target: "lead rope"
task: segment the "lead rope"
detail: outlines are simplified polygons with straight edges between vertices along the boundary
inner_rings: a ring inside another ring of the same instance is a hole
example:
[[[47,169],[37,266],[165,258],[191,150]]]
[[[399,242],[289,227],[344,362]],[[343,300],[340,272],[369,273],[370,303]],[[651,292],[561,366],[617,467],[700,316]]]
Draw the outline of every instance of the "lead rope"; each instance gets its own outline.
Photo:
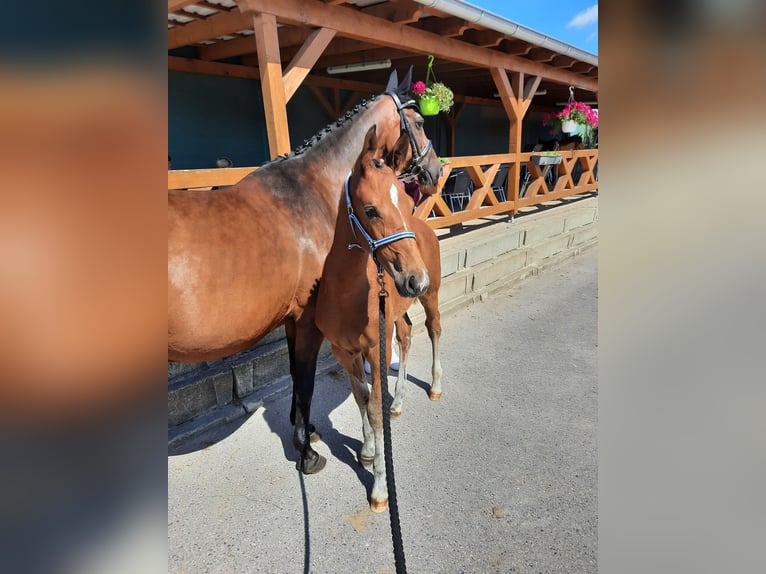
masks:
[[[389,498],[389,512],[396,572],[398,574],[406,574],[406,565],[396,492],[392,448],[390,421],[390,410],[392,402],[392,398],[388,390],[387,366],[386,361],[386,347],[387,341],[385,315],[385,303],[388,293],[385,288],[383,268],[379,263],[377,279],[380,287],[379,300],[380,364],[379,364],[383,397],[382,413],[384,442],[384,457],[386,472],[386,479]]]

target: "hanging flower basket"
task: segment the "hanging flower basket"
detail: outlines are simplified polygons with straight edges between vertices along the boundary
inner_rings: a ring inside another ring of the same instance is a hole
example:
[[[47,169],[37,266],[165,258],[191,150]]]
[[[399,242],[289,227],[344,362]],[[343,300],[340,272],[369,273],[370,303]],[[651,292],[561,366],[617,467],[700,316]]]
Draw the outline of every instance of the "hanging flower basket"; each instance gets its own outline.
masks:
[[[440,108],[440,104],[438,99],[435,95],[430,97],[426,97],[420,98],[419,103],[420,111],[423,116],[434,116],[439,114]]]
[[[579,125],[576,121],[572,120],[567,120],[562,123],[561,128],[562,132],[567,133],[575,133],[578,129],[578,125]]]
[[[427,116],[437,116],[440,111],[447,112],[453,104],[454,95],[451,89],[444,84],[437,81],[432,66],[434,58],[433,55],[429,55],[429,61],[427,69],[426,82],[418,81],[412,84],[411,89],[412,96],[418,101],[422,115]]]
[[[583,126],[587,128],[594,128],[598,127],[598,111],[581,102],[575,101],[574,96],[574,88],[570,87],[570,93],[569,100],[565,108],[561,111],[554,114],[544,113],[543,118],[543,126],[551,126],[551,135],[554,135],[554,129],[559,128],[563,133],[571,134],[575,133],[579,130],[579,126]]]

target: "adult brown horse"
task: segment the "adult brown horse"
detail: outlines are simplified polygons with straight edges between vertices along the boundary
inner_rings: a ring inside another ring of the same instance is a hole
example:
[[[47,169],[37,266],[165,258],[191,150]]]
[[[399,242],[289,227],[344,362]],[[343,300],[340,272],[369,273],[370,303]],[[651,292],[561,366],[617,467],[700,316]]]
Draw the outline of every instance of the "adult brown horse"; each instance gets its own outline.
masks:
[[[374,366],[380,365],[379,292],[384,286],[389,295],[385,298],[385,331],[391,333],[395,318],[401,317],[415,298],[422,296],[429,289],[429,272],[418,248],[415,234],[411,229],[412,202],[404,203],[406,196],[393,171],[376,154],[379,145],[374,124],[368,131],[359,157],[344,186],[345,194],[341,197],[333,243],[326,260],[317,298],[316,311],[317,326],[332,344],[333,353],[346,372],[362,418],[363,442],[359,457],[364,464],[373,463],[374,479],[370,503],[372,511],[381,512],[387,507],[386,469],[383,456],[382,384],[380,369],[372,368],[372,393],[368,390],[363,361],[363,356]],[[405,137],[393,152],[393,166],[409,145]],[[391,337],[385,336],[387,363],[390,363]]]
[[[246,349],[281,324],[285,325],[293,384],[293,403],[290,417],[294,427],[293,443],[301,454],[296,466],[305,473],[319,472],[325,463],[309,444],[309,420],[317,357],[323,337],[314,323],[316,288],[332,241],[342,183],[356,160],[367,130],[374,124],[378,130],[378,157],[388,157],[401,134],[406,133],[410,143],[409,164],[403,175],[415,176],[426,188],[435,185],[442,167],[423,129],[423,118],[407,95],[411,80],[411,68],[400,85],[396,72],[391,74],[386,91],[351,113],[291,155],[270,162],[229,188],[209,193],[169,192],[168,274],[168,360],[192,362],[221,358]]]

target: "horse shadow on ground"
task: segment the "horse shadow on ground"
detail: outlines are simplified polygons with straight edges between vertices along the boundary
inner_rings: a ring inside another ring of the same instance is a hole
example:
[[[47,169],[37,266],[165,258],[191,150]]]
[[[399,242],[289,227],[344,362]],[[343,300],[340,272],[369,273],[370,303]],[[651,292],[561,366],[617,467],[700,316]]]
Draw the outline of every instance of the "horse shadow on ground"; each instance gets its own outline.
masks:
[[[361,414],[352,428],[339,430],[330,418],[331,414],[352,395],[350,385],[345,373],[339,366],[324,375],[317,377],[311,411],[311,422],[320,436],[321,443],[329,450],[328,465],[338,462],[346,465],[355,473],[359,482],[366,490],[368,501],[371,494],[374,479],[371,467],[364,467],[357,458],[362,446]],[[290,394],[288,391],[284,398],[264,404],[263,416],[271,431],[280,438],[285,459],[294,464],[299,460],[299,454],[293,444],[293,428],[289,420],[290,402]],[[427,395],[431,384],[409,374],[406,380],[420,389]],[[389,371],[389,388],[393,394],[396,372]],[[354,414],[358,413],[356,403],[352,400]],[[314,444],[315,450],[321,450]],[[344,433],[351,431],[351,436]]]
[[[311,422],[315,427],[323,443],[329,451],[328,464],[333,464],[336,460],[354,471],[361,485],[365,487],[369,500],[374,480],[371,468],[365,468],[358,460],[358,454],[362,447],[361,432],[361,416],[357,421],[357,425],[351,430],[352,436],[345,434],[336,428],[330,418],[331,413],[351,396],[351,390],[345,372],[337,366],[323,375],[317,376],[311,413]],[[252,413],[246,414],[224,424],[218,425],[168,449],[168,456],[176,456],[202,450],[225,440],[245,425],[253,414],[260,412],[272,433],[279,437],[285,459],[294,465],[299,460],[299,454],[293,445],[293,427],[289,420],[291,390],[289,387],[265,400],[263,407]],[[431,384],[408,373],[406,380],[427,395]],[[394,393],[396,371],[389,371],[389,390]],[[407,389],[408,395],[414,391],[411,387]],[[358,412],[354,402],[354,411]]]
[[[371,471],[362,466],[357,457],[362,445],[361,436],[361,417],[353,437],[345,434],[337,429],[330,418],[330,414],[351,396],[351,389],[343,370],[339,366],[322,376],[317,376],[311,410],[311,421],[320,437],[321,443],[314,443],[314,450],[320,450],[316,444],[324,444],[329,451],[328,464],[332,464],[337,461],[347,466],[354,471],[359,481],[365,487],[369,499],[373,483],[373,476]],[[285,459],[294,464],[299,460],[299,454],[293,444],[293,427],[289,419],[291,402],[289,391],[285,397],[276,401],[267,402],[264,406],[263,417],[272,432],[280,438]],[[358,411],[354,402],[354,410]]]

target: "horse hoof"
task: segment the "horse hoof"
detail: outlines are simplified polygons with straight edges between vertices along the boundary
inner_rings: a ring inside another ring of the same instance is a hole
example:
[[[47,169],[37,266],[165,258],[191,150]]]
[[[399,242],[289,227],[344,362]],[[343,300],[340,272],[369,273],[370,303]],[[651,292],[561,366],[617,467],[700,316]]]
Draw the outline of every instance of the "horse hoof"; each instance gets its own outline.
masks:
[[[429,392],[429,399],[433,401],[439,400],[441,398],[442,394],[441,392]]]
[[[397,419],[402,416],[402,411],[395,411],[391,410],[390,413],[390,418],[393,419]]]
[[[379,513],[385,512],[388,507],[388,499],[380,501],[372,499],[370,504],[370,508],[372,512]]]
[[[320,434],[317,431],[313,430],[310,435],[310,443],[315,443],[319,442],[322,438]]]
[[[296,469],[307,475],[315,474],[323,470],[326,464],[327,460],[326,458],[320,455],[317,455],[317,459],[313,462],[306,460],[308,461],[303,462],[299,460],[296,464]]]

